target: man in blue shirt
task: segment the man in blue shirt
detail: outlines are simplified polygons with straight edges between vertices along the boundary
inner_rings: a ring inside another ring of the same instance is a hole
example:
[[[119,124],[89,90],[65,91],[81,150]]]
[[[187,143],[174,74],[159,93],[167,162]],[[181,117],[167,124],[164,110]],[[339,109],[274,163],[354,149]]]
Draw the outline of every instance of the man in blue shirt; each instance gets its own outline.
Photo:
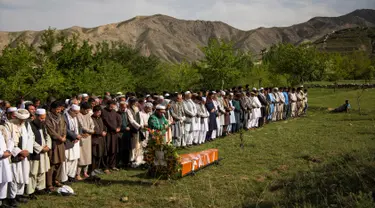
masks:
[[[283,88],[282,92],[285,98],[284,109],[284,114],[283,116],[284,120],[288,118],[289,118],[290,114],[289,116],[290,112],[290,106],[288,94],[289,94],[289,89],[287,88]]]

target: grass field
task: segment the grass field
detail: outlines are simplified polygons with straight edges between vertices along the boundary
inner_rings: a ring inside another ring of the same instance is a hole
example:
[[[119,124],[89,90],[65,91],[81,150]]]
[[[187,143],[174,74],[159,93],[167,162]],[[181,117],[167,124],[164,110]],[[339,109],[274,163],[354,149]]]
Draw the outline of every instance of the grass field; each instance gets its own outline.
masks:
[[[55,196],[43,196],[23,207],[169,207],[375,207],[369,192],[375,191],[375,90],[370,89],[363,94],[361,104],[364,115],[360,115],[355,110],[347,114],[330,114],[325,111],[326,108],[339,106],[348,98],[351,102],[353,109],[357,108],[355,101],[358,91],[350,90],[341,90],[315,89],[309,89],[309,101],[310,109],[307,116],[297,119],[279,122],[270,124],[263,128],[245,133],[245,149],[240,149],[240,140],[238,135],[220,139],[214,142],[190,149],[184,152],[193,152],[210,148],[218,148],[220,157],[224,158],[218,166],[211,166],[199,172],[194,176],[189,176],[173,181],[158,181],[144,177],[144,172],[140,170],[123,170],[108,176],[103,176],[101,185],[86,183],[78,183],[71,185],[78,195],[69,197]],[[125,204],[118,199],[125,195],[129,196],[129,201]]]
[[[375,82],[372,80],[368,81],[362,80],[339,80],[338,79],[337,84],[372,84]],[[306,84],[311,84],[328,85],[332,85],[336,82],[332,81],[315,81],[311,82],[306,82]]]

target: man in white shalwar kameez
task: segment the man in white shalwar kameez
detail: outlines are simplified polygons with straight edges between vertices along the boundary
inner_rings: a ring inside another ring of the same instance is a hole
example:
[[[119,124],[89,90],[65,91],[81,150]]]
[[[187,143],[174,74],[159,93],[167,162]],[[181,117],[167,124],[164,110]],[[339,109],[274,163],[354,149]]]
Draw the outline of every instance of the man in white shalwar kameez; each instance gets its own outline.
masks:
[[[219,108],[219,104],[220,105],[217,99],[217,96],[215,91],[214,90],[213,98],[213,102],[215,109],[216,113],[217,111],[218,116],[216,117],[217,129],[215,130],[213,130],[212,135],[212,139],[214,139],[218,137],[219,137],[220,133],[221,132],[222,132],[221,126],[222,127],[221,123],[221,119],[220,118],[221,112]]]
[[[291,107],[291,117],[294,118],[298,115],[297,112],[297,95],[295,91],[295,89],[294,87],[290,93],[289,91],[289,99]]]
[[[197,130],[197,128],[198,128],[196,119],[197,113],[197,109],[195,104],[192,100],[191,97],[191,93],[192,92],[189,91],[185,92],[185,100],[183,104],[184,110],[184,111],[186,118],[184,125],[185,130],[185,134],[186,142],[187,146],[191,146],[193,143],[193,132]]]
[[[17,204],[17,202],[25,203],[28,201],[23,197],[24,193],[25,187],[29,182],[30,164],[27,158],[33,150],[34,140],[34,135],[31,128],[30,124],[24,122],[30,117],[29,111],[22,109],[18,109],[15,113],[15,118],[11,120],[4,125],[9,133],[8,147],[12,154],[11,161],[12,161],[11,166],[13,176],[13,180],[9,183],[8,190],[8,194],[9,204],[12,205]]]
[[[283,120],[284,105],[285,101],[285,97],[282,91],[280,91],[279,90],[278,95],[280,99],[280,102],[278,106],[279,110],[278,109],[277,120]]]
[[[218,128],[217,137],[221,137],[223,134],[224,129],[223,129],[225,122],[225,115],[226,111],[224,107],[224,98],[221,96],[225,96],[226,93],[224,91],[220,91],[220,93],[218,93],[217,99],[218,105],[218,109],[220,113],[220,116],[218,117],[220,121],[220,126],[218,123]]]
[[[80,111],[80,106],[73,104],[69,110],[63,114],[65,119],[67,129],[67,133],[65,145],[65,149],[66,160],[62,166],[62,176],[61,181],[64,182],[69,181],[74,183],[77,171],[78,161],[80,157],[80,147],[81,131],[77,117]]]
[[[1,208],[4,203],[4,201],[7,197],[8,189],[8,183],[13,181],[12,180],[12,174],[10,162],[11,153],[10,150],[7,145],[9,137],[8,134],[7,130],[2,126],[0,126],[2,129],[0,132],[0,171],[1,169],[0,176],[0,206]]]
[[[252,111],[250,124],[250,128],[257,128],[258,126],[259,119],[261,116],[261,104],[255,92],[251,92],[252,107],[253,107]]]
[[[206,98],[202,97],[198,106],[198,112],[200,119],[200,128],[198,138],[198,144],[202,144],[205,143],[206,137],[207,132],[209,131],[208,122],[209,113],[205,105],[206,101]]]
[[[51,138],[48,133],[45,125],[46,117],[46,109],[37,109],[35,114],[35,118],[30,124],[32,128],[33,132],[35,136],[35,139],[33,147],[33,152],[30,156],[30,176],[29,183],[27,187],[26,191],[28,195],[33,194],[36,190],[36,192],[40,192],[46,188],[46,174],[50,168],[50,160],[48,155],[48,151],[52,148],[52,142]]]
[[[200,106],[200,102],[202,101],[198,101],[196,98],[194,101],[195,107],[196,105],[197,114],[194,120],[192,121],[195,122],[196,127],[197,126],[193,132],[193,144],[195,145],[199,144],[200,136],[201,127],[201,123]]]

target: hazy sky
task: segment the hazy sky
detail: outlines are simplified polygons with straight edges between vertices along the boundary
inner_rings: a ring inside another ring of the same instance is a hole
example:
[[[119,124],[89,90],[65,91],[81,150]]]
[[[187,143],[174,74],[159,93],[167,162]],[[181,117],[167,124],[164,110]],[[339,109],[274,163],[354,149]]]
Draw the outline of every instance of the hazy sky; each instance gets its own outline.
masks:
[[[182,19],[197,20],[195,19],[223,21],[237,28],[245,30],[253,29],[258,27],[287,26],[306,21],[315,16],[339,16],[350,12],[356,9],[367,8],[375,9],[375,0],[131,0],[23,0],[0,0],[0,31],[38,30],[47,29],[49,26],[60,29],[74,26],[93,27],[105,24],[119,22],[126,20],[138,15],[144,15],[163,14]]]

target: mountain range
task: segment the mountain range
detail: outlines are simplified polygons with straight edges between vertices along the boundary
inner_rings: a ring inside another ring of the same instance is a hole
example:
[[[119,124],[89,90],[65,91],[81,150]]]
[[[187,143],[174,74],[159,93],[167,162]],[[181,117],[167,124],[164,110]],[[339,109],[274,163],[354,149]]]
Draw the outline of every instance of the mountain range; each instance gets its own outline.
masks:
[[[103,41],[122,41],[140,50],[143,55],[148,56],[152,54],[168,62],[193,61],[203,57],[203,54],[199,48],[207,45],[210,38],[217,38],[233,42],[236,48],[258,54],[264,49],[281,42],[286,42],[294,44],[298,44],[308,41],[313,42],[317,40],[320,44],[323,37],[335,31],[351,28],[368,28],[375,27],[375,10],[369,9],[360,9],[339,17],[314,17],[306,22],[286,27],[259,28],[247,31],[237,29],[225,23],[217,21],[201,21],[181,20],[166,15],[138,16],[123,22],[109,24],[92,28],[84,28],[76,26],[58,31],[56,32],[70,36],[74,34],[79,35],[79,40],[89,40],[89,42],[94,44]],[[0,50],[9,44],[13,45],[19,41],[23,40],[35,46],[39,45],[43,31],[22,31],[18,32],[0,32]]]

